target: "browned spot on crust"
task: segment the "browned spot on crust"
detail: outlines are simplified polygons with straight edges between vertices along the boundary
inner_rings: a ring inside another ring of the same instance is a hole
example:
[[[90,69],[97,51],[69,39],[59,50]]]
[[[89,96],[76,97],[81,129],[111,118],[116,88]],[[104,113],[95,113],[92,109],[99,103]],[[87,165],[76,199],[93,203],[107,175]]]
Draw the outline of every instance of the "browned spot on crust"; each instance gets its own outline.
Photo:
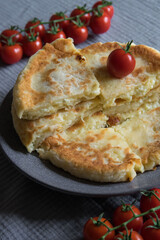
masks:
[[[82,167],[88,169],[91,171],[95,169],[98,172],[104,173],[107,170],[116,171],[116,167],[120,170],[118,171],[123,170],[128,168],[132,166],[136,160],[138,164],[140,160],[135,158],[133,154],[127,153],[122,162],[117,163],[106,151],[111,148],[114,148],[108,144],[107,146],[100,149],[98,149],[92,148],[89,144],[89,142],[85,143],[75,142],[76,141],[70,142],[66,141],[59,135],[56,136],[49,137],[44,141],[43,146],[48,150],[53,150],[60,158],[65,159],[65,161],[72,163],[74,166],[78,167]],[[108,164],[105,164],[105,158],[108,162]],[[91,142],[92,142],[92,139],[86,138]],[[94,136],[94,141],[97,137],[98,136]]]
[[[160,111],[160,107],[156,107],[158,108],[155,108],[149,111],[149,113]]]
[[[79,106],[73,109],[70,109],[75,112],[79,112],[83,110],[85,108],[81,106]]]
[[[158,141],[160,140],[156,141],[152,143],[147,144],[145,147],[142,147],[139,149],[140,155],[142,159],[143,164],[147,164],[150,158],[150,157],[154,155],[154,157],[155,159],[157,154],[158,158],[160,157],[160,141]]]
[[[130,84],[133,84],[135,81],[135,79],[131,77],[129,77],[127,76],[125,81],[128,86],[126,87],[129,88],[130,88]]]
[[[138,149],[138,146],[135,144],[131,144],[131,147],[135,149]]]
[[[104,138],[105,133],[106,129],[101,129],[101,131],[97,134],[95,134],[95,135],[98,141],[99,140],[100,140]]]
[[[145,67],[140,67],[136,69],[132,72],[133,77],[137,77],[137,76],[145,71]]]
[[[76,87],[78,87],[78,85],[75,80],[75,78],[71,78],[70,83],[71,84],[72,84]]]
[[[64,69],[67,71],[72,69],[72,66],[68,64],[69,65],[65,65]],[[66,76],[70,77],[70,75],[68,73]],[[63,66],[63,65],[62,64],[62,66]]]
[[[140,75],[139,78],[142,83],[147,81],[148,77],[145,76],[147,75]]]
[[[127,154],[131,154],[129,152],[129,148],[125,148],[124,152],[126,155],[127,156],[132,156]]]
[[[100,61],[102,65],[106,65],[107,63],[107,57],[102,57],[101,56]]]
[[[77,53],[76,60],[78,60],[80,62],[84,62],[85,60],[85,59],[82,55],[78,54]]]
[[[117,135],[114,135],[108,138],[109,140],[113,140],[117,139]],[[119,148],[118,146],[117,148]]]
[[[61,62],[57,60],[59,59],[52,59],[52,62],[55,64],[59,64]]]
[[[120,121],[120,118],[117,116],[110,116],[108,120],[107,121],[107,122],[109,126],[113,126],[117,125]]]
[[[88,143],[98,141],[104,138],[105,133],[105,129],[101,129],[101,131],[99,131],[99,133],[93,135],[92,136],[92,131],[89,131],[90,134],[91,132],[91,135],[87,136],[86,139],[86,140]]]
[[[79,121],[73,125],[69,128],[68,127],[68,131],[74,131],[79,128],[84,126],[84,122],[81,120]]]
[[[104,116],[103,112],[101,111],[97,111],[99,112],[95,112],[92,116],[100,116],[98,117],[103,116]]]
[[[115,101],[116,105],[118,105],[122,104],[126,102],[126,100],[121,98],[117,98]]]
[[[85,140],[90,143],[93,142],[97,141],[96,140],[96,137],[94,136],[87,136]]]

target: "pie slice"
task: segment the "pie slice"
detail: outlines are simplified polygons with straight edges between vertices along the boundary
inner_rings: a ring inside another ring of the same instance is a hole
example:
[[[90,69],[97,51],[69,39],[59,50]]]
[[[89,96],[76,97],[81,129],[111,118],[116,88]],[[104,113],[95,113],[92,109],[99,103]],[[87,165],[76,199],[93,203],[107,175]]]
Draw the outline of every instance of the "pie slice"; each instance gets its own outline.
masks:
[[[118,43],[114,42],[103,43],[96,43],[89,46],[81,50],[81,52],[86,58],[90,67],[91,68],[100,84],[101,94],[101,99],[105,109],[112,106],[119,106],[124,105],[124,109],[127,102],[130,103],[133,101],[138,101],[143,98],[146,94],[150,92],[150,90],[155,88],[160,85],[160,53],[156,50],[147,46],[143,45],[132,45],[130,49],[131,55],[132,53],[136,60],[136,65],[134,71],[130,74],[124,78],[118,79],[110,75],[106,69],[107,58],[112,51],[120,47]],[[120,45],[125,48],[125,43]]]
[[[27,65],[19,75],[13,90],[13,100],[17,116],[20,118],[31,120],[52,114],[63,108],[69,108],[82,101],[92,99],[99,95],[100,90],[99,88],[99,84],[91,70],[87,66],[85,57],[75,48],[71,39],[59,39],[51,44],[47,44],[33,56],[29,60]]]
[[[40,118],[36,120],[31,120],[19,119],[16,113],[14,105],[12,103],[12,116],[14,127],[20,138],[22,142],[29,152],[31,152],[37,148],[42,142],[45,138],[53,134],[55,131],[60,132],[66,129],[71,126],[76,122],[85,117],[89,116],[98,111],[102,109],[102,105],[100,104],[100,100],[97,96],[95,99],[80,103],[71,108],[67,110],[63,109],[58,111],[58,112],[48,116]]]
[[[133,117],[129,119],[128,119],[121,124],[114,127],[114,130],[122,135],[134,153],[138,155],[142,160],[142,164],[143,164],[145,170],[149,170],[153,169],[158,165],[160,165],[160,107],[151,110],[147,112],[138,113]]]
[[[108,120],[107,122],[109,126],[112,126],[117,125],[121,123],[127,119],[129,119],[135,116],[137,116],[137,114],[141,114],[147,112],[152,109],[160,107],[160,87],[158,87],[151,90],[142,98],[140,98],[131,102],[127,102],[123,104],[111,107],[108,107],[102,112],[108,116]]]
[[[50,160],[54,165],[63,169],[78,177],[95,181],[102,182],[119,182],[123,181],[132,180],[136,176],[136,172],[143,172],[143,166],[141,162],[141,158],[134,153],[120,134],[115,132],[113,128],[104,128],[106,120],[106,116],[102,113],[98,113],[100,114],[95,114],[91,117],[87,117],[84,121],[77,123],[70,128],[60,133],[55,134],[45,139],[41,146],[37,150],[41,158]]]

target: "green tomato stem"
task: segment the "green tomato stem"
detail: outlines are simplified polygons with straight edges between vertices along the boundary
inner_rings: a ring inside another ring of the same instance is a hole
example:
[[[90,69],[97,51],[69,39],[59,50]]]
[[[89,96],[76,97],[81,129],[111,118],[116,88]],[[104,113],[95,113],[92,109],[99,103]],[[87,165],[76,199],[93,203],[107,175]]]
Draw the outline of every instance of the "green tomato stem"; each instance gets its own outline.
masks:
[[[30,31],[31,34],[32,32],[32,30],[38,26],[42,24],[49,24],[53,23],[55,25],[57,23],[59,23],[65,20],[71,20],[69,21],[76,20],[80,20],[80,16],[81,17],[88,13],[94,13],[95,11],[98,12],[99,15],[97,16],[101,16],[102,14],[100,10],[102,10],[100,9],[106,6],[111,5],[112,5],[112,2],[103,1],[101,5],[100,5],[96,8],[88,10],[85,10],[84,13],[81,14],[76,16],[71,17],[67,17],[67,19],[64,14],[64,18],[51,21],[46,22],[40,21],[41,22],[27,29],[22,29],[18,26],[16,26],[17,30],[18,28],[20,33],[24,32]],[[6,38],[8,45],[14,45],[14,44],[11,38],[9,37],[8,39],[6,36]],[[78,21],[77,25],[81,27],[82,26],[82,22]],[[31,21],[34,22],[35,22],[39,19],[35,18]],[[20,34],[18,33],[15,34],[10,37],[13,37],[17,35],[18,34]],[[32,39],[31,39],[32,41],[34,40]]]
[[[127,43],[125,50],[126,53],[128,53],[130,48],[133,41],[132,39],[131,41]]]
[[[155,213],[157,222],[157,226],[159,227],[160,226],[159,222],[160,224],[158,217],[156,213],[157,210],[160,210],[160,206],[155,207],[150,209],[147,211],[137,215],[133,212],[131,205],[130,208],[131,212],[132,210],[133,215],[134,216],[125,222],[115,227],[111,228],[108,227],[105,223],[100,221],[102,225],[104,225],[107,229],[108,231],[98,240],[104,240],[107,235],[108,237],[108,234],[112,231],[118,230],[120,228],[124,227],[128,233],[127,224],[129,223],[135,219],[139,217],[142,217],[147,215],[151,213]],[[153,190],[151,193],[153,195],[160,201],[160,199],[154,192]]]
[[[6,35],[1,34],[0,36],[3,37],[6,41],[2,41],[3,42],[6,44],[7,41],[7,46],[8,45],[9,46],[15,45],[15,42],[13,41],[13,37],[17,35],[18,34],[13,34],[12,36],[8,37],[4,36]]]
[[[152,195],[154,195],[160,202],[160,198],[156,195],[154,191],[152,191]]]
[[[64,18],[51,21],[45,22],[41,21],[40,23],[33,26],[28,29],[21,29],[21,32],[25,32],[31,29],[35,28],[41,24],[49,24],[53,23],[54,24],[59,23],[65,20],[69,20],[73,21],[71,20],[76,20],[76,19],[81,17],[88,13],[92,13],[96,10],[99,12],[101,8],[102,8],[108,5],[108,3],[109,3],[110,6],[112,3],[113,2],[105,2],[107,3],[104,3],[100,5],[96,8],[88,10],[85,10],[84,13],[81,14],[76,16],[71,17],[67,17],[67,19],[64,15]]]

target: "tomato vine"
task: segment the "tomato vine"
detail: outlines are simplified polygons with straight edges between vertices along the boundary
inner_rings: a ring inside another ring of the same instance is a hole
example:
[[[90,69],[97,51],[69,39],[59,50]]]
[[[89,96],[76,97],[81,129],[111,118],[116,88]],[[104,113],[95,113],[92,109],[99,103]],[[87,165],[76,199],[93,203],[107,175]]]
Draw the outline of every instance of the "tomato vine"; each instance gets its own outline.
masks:
[[[109,234],[110,232],[115,231],[123,227],[125,228],[127,233],[128,233],[128,231],[127,224],[134,220],[135,219],[141,217],[143,217],[151,213],[154,213],[156,219],[157,227],[160,224],[159,219],[156,213],[156,211],[160,209],[160,205],[150,209],[149,210],[139,214],[135,214],[132,208],[132,205],[128,205],[127,208],[133,213],[133,217],[128,220],[117,226],[113,227],[112,228],[107,226],[104,221],[101,221],[102,216],[103,218],[103,213],[100,214],[97,220],[96,220],[92,218],[91,219],[95,225],[102,225],[106,227],[107,228],[107,232],[98,240],[105,240],[105,239]],[[160,204],[160,198],[156,195],[154,191],[150,190],[150,191],[145,190],[147,191],[140,192],[143,194],[147,196],[154,196],[159,202]]]

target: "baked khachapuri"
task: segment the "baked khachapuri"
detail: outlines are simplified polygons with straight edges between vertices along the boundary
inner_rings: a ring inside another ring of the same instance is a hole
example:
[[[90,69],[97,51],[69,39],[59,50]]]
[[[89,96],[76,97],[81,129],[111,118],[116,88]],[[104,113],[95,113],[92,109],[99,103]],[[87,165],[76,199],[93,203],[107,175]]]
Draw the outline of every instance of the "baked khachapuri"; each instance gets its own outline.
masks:
[[[142,173],[146,170],[155,169],[156,166],[160,164],[160,125],[159,121],[160,117],[160,53],[156,50],[150,47],[143,45],[131,45],[130,52],[134,57],[136,62],[134,70],[125,77],[117,78],[110,73],[107,68],[107,61],[110,54],[113,50],[126,47],[126,44],[120,44],[115,42],[103,43],[95,43],[83,49],[76,49],[73,43],[72,39],[58,39],[50,44],[46,44],[43,48],[30,58],[28,63],[19,75],[13,90],[12,115],[14,126],[22,142],[30,153],[35,150],[39,153],[40,158],[50,160],[54,165],[63,169],[78,177],[100,182],[118,182],[132,180],[138,172]]]

